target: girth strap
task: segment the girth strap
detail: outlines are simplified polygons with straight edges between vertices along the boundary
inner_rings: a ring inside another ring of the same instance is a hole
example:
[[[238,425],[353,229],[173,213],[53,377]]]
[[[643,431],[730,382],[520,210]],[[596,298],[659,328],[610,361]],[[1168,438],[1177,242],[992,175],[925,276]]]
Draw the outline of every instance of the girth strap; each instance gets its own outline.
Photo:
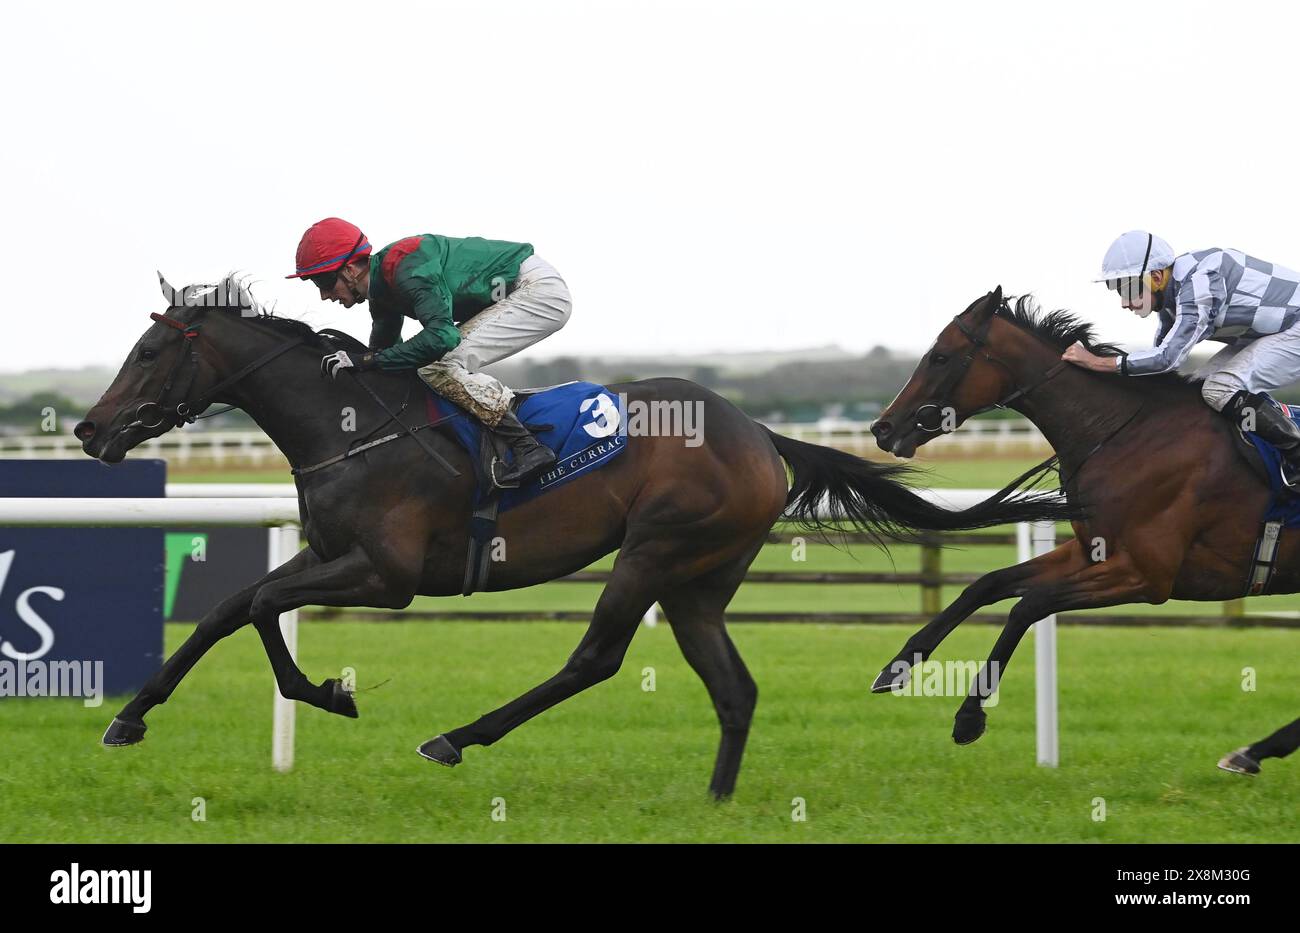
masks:
[[[462,587],[462,595],[467,596],[486,587],[489,574],[491,555],[491,543],[495,536],[500,502],[500,495],[493,494],[472,514],[469,530],[469,540],[465,574]]]
[[[1274,571],[1278,554],[1277,546],[1282,525],[1281,521],[1264,522],[1260,536],[1256,544],[1253,557],[1245,595],[1250,596],[1265,594]]]

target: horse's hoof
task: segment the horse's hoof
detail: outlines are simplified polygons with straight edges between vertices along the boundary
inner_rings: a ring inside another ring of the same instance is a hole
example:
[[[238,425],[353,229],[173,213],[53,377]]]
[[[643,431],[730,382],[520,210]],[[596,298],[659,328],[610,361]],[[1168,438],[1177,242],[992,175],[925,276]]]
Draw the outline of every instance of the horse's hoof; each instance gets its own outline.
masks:
[[[331,694],[328,708],[330,712],[345,716],[349,718],[359,718],[359,713],[355,701],[354,695],[345,688],[340,680],[332,678],[329,682],[332,686]]]
[[[902,691],[910,682],[912,670],[912,664],[905,659],[896,659],[883,669],[872,684],[870,691],[874,694]]]
[[[1260,763],[1251,758],[1246,753],[1249,748],[1243,747],[1220,759],[1217,765],[1219,769],[1230,772],[1248,775],[1255,775],[1260,773],[1261,769]]]
[[[136,744],[143,740],[147,727],[143,721],[133,722],[115,718],[102,737],[102,744],[107,747],[122,747]]]
[[[463,760],[459,751],[443,735],[439,735],[421,745],[417,750],[420,755],[427,759],[452,768]]]
[[[973,743],[983,735],[986,729],[986,715],[981,708],[973,712],[961,711],[956,715],[952,736],[954,741],[959,745],[967,745]]]

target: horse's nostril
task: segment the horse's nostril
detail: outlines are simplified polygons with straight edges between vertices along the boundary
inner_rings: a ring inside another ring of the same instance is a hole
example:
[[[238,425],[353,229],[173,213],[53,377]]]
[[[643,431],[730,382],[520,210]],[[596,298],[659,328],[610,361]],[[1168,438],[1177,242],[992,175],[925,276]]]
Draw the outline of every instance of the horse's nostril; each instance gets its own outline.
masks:
[[[892,425],[887,421],[879,420],[872,424],[870,429],[873,435],[878,439],[888,436],[892,431]]]
[[[94,435],[97,427],[93,421],[82,421],[76,425],[73,431],[73,435],[80,441],[84,443],[90,440]]]

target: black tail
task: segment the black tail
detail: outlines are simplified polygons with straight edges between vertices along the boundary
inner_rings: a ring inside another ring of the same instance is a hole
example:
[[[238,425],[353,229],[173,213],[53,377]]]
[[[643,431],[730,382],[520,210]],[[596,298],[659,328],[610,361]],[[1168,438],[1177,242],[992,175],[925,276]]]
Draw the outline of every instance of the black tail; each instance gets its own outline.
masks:
[[[947,510],[924,499],[901,480],[917,475],[917,471],[907,466],[874,463],[839,450],[804,442],[767,431],[775,447],[793,471],[793,483],[787,501],[787,517],[814,531],[835,531],[847,524],[883,543],[885,539],[905,540],[914,538],[916,531],[951,531],[1038,520],[1065,521],[1081,517],[1082,510],[1055,491],[1032,491],[1055,466],[1055,456],[1036,466],[987,499],[965,510]]]

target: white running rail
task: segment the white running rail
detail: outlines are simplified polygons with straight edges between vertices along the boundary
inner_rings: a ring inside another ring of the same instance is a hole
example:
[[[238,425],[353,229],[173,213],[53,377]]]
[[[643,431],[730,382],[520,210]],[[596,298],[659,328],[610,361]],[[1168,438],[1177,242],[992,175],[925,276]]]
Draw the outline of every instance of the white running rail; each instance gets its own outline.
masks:
[[[285,464],[285,458],[261,430],[233,431],[173,431],[139,444],[132,456],[165,459],[177,466],[198,462],[215,465],[234,464],[275,466]],[[930,443],[931,449],[950,448],[965,450],[999,451],[1015,449],[1047,450],[1049,446],[1040,431],[1025,419],[983,419],[967,422],[954,432],[934,438]],[[871,422],[834,419],[823,419],[813,423],[773,423],[768,425],[773,431],[799,440],[857,450],[875,450],[875,441],[869,430]],[[77,459],[85,456],[78,441],[70,435],[50,434],[29,436],[0,436],[0,458],[19,459]]]

